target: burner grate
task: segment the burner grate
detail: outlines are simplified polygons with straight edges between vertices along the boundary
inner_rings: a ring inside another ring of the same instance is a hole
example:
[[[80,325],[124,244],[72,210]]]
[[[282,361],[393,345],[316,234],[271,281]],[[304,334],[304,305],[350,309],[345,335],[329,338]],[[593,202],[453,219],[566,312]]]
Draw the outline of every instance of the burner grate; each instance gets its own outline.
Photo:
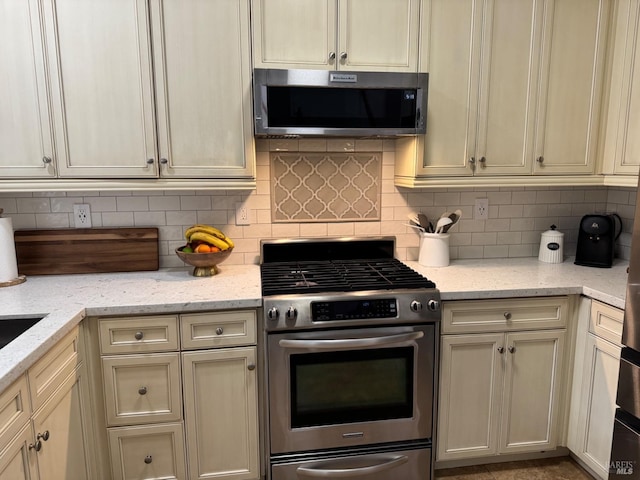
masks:
[[[343,260],[292,262],[275,262],[261,265],[261,276],[263,295],[298,294],[303,294],[327,292],[346,292],[372,290],[386,290],[406,288],[435,288],[435,284],[410,268],[398,260],[385,258],[368,260]]]

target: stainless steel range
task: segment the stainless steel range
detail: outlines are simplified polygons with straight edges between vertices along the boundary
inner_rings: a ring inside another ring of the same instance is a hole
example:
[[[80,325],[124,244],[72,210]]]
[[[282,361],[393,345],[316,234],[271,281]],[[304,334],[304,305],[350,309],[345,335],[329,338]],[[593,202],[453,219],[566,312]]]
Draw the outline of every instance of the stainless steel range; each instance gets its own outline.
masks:
[[[431,479],[434,432],[434,414],[441,296],[433,283],[394,258],[395,237],[342,238],[285,240],[266,240],[261,242],[261,274],[264,308],[265,359],[268,477],[274,480],[306,479],[314,477],[350,477],[370,480],[413,479]]]

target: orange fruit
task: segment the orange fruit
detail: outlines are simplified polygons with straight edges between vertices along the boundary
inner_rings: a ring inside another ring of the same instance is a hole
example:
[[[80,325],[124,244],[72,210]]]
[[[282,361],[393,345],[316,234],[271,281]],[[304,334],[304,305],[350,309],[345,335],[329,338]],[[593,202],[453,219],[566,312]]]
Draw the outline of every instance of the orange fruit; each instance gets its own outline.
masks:
[[[209,253],[212,251],[210,246],[206,244],[200,244],[195,248],[195,252],[198,253]]]
[[[211,251],[212,253],[219,252],[222,250],[219,247],[213,246],[211,247]]]

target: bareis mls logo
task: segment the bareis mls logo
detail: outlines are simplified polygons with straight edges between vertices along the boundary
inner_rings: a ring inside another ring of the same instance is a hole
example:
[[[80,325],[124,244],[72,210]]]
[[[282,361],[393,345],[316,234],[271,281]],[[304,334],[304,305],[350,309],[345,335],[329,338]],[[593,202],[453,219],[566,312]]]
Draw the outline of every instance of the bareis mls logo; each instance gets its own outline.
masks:
[[[611,461],[609,467],[609,472],[618,475],[633,475],[634,471],[634,467],[635,461]]]

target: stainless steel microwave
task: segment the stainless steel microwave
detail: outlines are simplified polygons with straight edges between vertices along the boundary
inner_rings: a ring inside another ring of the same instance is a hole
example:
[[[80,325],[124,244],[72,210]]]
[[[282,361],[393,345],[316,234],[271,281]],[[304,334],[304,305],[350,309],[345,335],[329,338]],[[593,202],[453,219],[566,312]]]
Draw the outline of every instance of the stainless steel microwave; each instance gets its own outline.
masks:
[[[254,130],[257,137],[295,137],[318,136],[387,137],[422,134],[426,132],[426,118],[428,83],[428,73],[358,72],[309,70],[254,69]]]

